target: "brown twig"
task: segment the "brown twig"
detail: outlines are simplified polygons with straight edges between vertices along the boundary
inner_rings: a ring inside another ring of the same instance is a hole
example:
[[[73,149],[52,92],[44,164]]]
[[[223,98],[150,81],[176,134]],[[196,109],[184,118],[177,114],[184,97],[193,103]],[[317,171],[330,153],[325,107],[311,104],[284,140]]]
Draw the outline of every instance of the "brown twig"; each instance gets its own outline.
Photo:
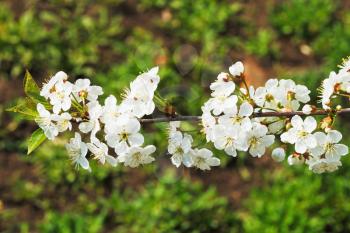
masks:
[[[289,112],[268,112],[255,113],[251,116],[253,117],[292,117],[296,115],[303,116],[327,115],[331,114],[330,113],[329,111],[323,110],[317,110],[309,114],[306,114],[301,111]],[[140,122],[143,123],[156,123],[161,122],[182,121],[199,121],[201,120],[201,116],[177,116],[173,117],[161,117],[145,119],[141,119]],[[334,114],[338,115],[341,115],[350,114],[350,108],[346,108],[338,111]]]

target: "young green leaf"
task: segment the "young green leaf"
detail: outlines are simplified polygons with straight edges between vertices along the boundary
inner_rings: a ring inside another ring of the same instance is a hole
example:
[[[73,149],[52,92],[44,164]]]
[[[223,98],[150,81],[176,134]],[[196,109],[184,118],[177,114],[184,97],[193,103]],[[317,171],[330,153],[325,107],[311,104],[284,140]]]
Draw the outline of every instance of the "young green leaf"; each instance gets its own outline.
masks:
[[[30,98],[36,103],[42,103],[46,108],[50,107],[50,106],[47,101],[44,97],[40,96],[40,89],[39,87],[27,69],[26,71],[23,84],[24,86],[24,91],[26,95]]]
[[[46,137],[42,129],[40,128],[39,128],[32,134],[28,141],[28,149],[27,154],[29,155],[31,153],[38,147],[46,140]]]
[[[38,112],[36,110],[36,105],[33,101],[33,100],[27,97],[28,98],[25,98],[23,102],[19,102],[17,105],[10,108],[6,109],[6,111],[11,112],[19,113],[19,114],[23,115],[24,118],[29,120],[33,120],[38,116]]]

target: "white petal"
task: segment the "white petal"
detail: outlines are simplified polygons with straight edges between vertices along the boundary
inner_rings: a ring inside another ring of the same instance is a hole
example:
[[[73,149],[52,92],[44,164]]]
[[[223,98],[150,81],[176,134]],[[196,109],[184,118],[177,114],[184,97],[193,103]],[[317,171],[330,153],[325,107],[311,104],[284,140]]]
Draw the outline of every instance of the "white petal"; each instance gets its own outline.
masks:
[[[149,145],[145,147],[144,148],[144,153],[147,155],[154,153],[156,151],[156,147],[153,145]]]
[[[328,137],[329,137],[331,142],[334,143],[339,143],[337,142],[341,141],[342,137],[342,135],[339,131],[333,130],[332,130],[328,132]]]
[[[207,162],[209,165],[210,166],[220,166],[220,160],[218,158],[214,157],[210,158],[209,158]]]
[[[253,113],[253,109],[252,105],[247,102],[244,102],[240,107],[239,111],[239,115],[242,116],[249,116]]]
[[[304,123],[304,127],[306,131],[310,133],[315,130],[317,126],[317,122],[314,117],[310,116],[309,116],[305,118]]]
[[[297,141],[295,144],[295,151],[298,153],[304,154],[306,152],[307,148],[307,145],[303,142],[305,141]]]
[[[112,166],[114,167],[117,166],[118,162],[119,161],[115,158],[109,155],[106,155],[105,158],[108,163]]]
[[[349,147],[343,144],[337,144],[333,146],[335,146],[336,153],[342,156],[347,155],[349,151],[348,148]]]
[[[79,130],[84,133],[88,133],[89,132],[93,129],[94,125],[94,122],[88,121],[90,122],[83,122],[79,124]]]
[[[144,138],[142,134],[138,133],[131,135],[128,137],[128,140],[131,146],[139,146],[143,144],[144,142]]]
[[[291,120],[291,122],[292,126],[298,129],[302,128],[303,122],[302,118],[300,116],[296,115],[297,116],[293,116]]]

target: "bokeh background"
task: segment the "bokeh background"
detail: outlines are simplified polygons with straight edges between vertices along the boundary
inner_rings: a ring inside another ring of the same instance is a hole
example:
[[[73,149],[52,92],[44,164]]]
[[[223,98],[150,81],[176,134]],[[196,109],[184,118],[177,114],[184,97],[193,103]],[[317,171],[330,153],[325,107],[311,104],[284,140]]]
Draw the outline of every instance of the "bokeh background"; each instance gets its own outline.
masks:
[[[160,66],[161,83],[159,89],[161,94],[171,100],[177,107],[178,112],[190,115],[200,114],[200,107],[209,95],[208,85],[234,61],[241,60],[245,63],[249,82],[256,86],[262,85],[268,78],[290,78],[311,88],[314,102],[317,96],[316,89],[324,78],[350,53],[350,2],[346,0],[258,0],[254,1],[172,0],[99,0],[49,0],[45,1],[27,0],[1,0],[0,5],[0,232],[67,232],[86,233],[109,232],[143,233],[188,232],[270,232],[350,232],[350,157],[343,158],[343,168],[332,174],[314,175],[304,167],[293,167],[273,162],[268,153],[259,160],[241,153],[238,158],[230,158],[221,152],[215,151],[222,160],[222,166],[209,172],[173,168],[166,153],[166,123],[144,126],[148,142],[157,145],[157,162],[138,169],[115,168],[98,166],[92,161],[93,172],[78,171],[71,165],[63,146],[69,135],[61,137],[53,143],[46,143],[31,156],[26,156],[26,139],[36,128],[35,123],[25,121],[15,114],[6,113],[5,109],[13,105],[23,96],[22,83],[25,69],[29,70],[37,81],[41,82],[60,70],[66,71],[73,78],[88,77],[96,84],[103,86],[106,96],[110,94],[120,96],[121,92],[136,75],[156,65]],[[339,117],[338,126],[344,135],[344,144],[350,145],[349,119]],[[193,126],[184,124],[189,131],[194,130]]]

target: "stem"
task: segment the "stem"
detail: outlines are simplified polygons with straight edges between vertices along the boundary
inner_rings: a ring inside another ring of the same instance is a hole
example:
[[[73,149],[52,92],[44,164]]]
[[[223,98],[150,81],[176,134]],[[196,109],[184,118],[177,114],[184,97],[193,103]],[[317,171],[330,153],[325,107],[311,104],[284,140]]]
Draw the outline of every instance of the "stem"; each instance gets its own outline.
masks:
[[[329,111],[323,110],[318,110],[309,114],[305,114],[301,111],[289,112],[269,112],[253,113],[252,117],[292,117],[296,115],[303,116],[327,115],[331,114],[330,113]],[[201,120],[201,116],[176,116],[174,117],[162,117],[146,119],[140,119],[141,124],[142,123],[155,123],[161,122],[182,121],[199,121]],[[350,114],[350,108],[346,108],[336,112],[336,115],[341,115]]]

